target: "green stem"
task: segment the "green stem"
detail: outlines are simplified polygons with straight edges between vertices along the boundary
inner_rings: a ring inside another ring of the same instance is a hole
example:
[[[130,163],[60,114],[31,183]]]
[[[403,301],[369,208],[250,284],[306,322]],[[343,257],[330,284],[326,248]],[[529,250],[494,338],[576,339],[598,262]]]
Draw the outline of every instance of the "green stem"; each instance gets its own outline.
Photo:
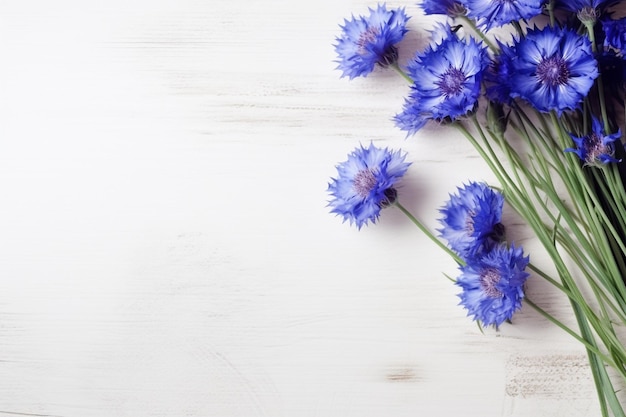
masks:
[[[465,262],[455,253],[442,242],[420,221],[397,200],[393,205],[399,209],[432,241],[440,248],[442,249],[450,256],[460,265],[465,265]]]
[[[461,15],[457,17],[468,25],[479,38],[495,53],[499,52],[499,48],[488,38],[484,32],[478,29],[474,21],[465,16],[466,15]]]
[[[414,81],[405,71],[401,69],[397,61],[390,64],[390,66],[410,84],[414,84]]]
[[[586,340],[575,332],[570,328],[533,302],[527,297],[524,299],[525,303],[529,305],[541,315],[573,337],[581,343],[590,351],[597,355],[606,363],[611,366],[615,367],[616,365],[611,358],[601,352],[598,347]]]
[[[597,78],[598,98],[603,122],[604,126],[604,133],[608,134],[611,127],[610,127],[606,109],[605,100],[604,88],[602,78],[602,74],[599,74]],[[593,23],[587,22],[586,21],[585,26],[591,43],[593,55],[597,54],[597,47],[595,37],[594,27]]]

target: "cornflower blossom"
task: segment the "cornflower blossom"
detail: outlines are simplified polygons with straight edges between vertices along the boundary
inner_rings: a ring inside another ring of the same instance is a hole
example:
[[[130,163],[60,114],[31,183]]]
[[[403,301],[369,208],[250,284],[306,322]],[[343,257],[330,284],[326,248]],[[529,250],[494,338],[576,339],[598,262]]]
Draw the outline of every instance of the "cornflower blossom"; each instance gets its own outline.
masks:
[[[442,26],[433,32],[434,37],[439,38],[441,43],[432,43],[425,51],[417,54],[407,67],[409,76],[414,80],[409,96],[405,101],[403,111],[394,117],[397,126],[401,129],[407,131],[409,135],[415,133],[425,125],[428,120],[444,121],[451,120],[456,120],[474,110],[476,106],[480,95],[481,83],[487,63],[485,48],[473,39],[464,40],[460,39],[453,33],[448,25]]]
[[[335,49],[338,55],[338,68],[343,72],[342,77],[347,76],[351,79],[360,76],[366,76],[373,71],[376,64],[385,67],[396,62],[398,57],[398,52],[395,44],[399,43],[407,32],[406,24],[409,19],[405,13],[404,8],[392,10],[387,10],[384,4],[379,4],[376,9],[369,9],[370,13],[368,17],[361,16],[357,17],[352,16],[351,20],[345,20],[344,25],[340,25],[343,33],[336,40]]]
[[[504,199],[502,195],[494,190],[484,183],[470,182],[469,184],[457,188],[458,193],[450,195],[450,198],[443,207],[439,210],[442,216],[439,220],[443,227],[438,230],[442,238],[447,241],[449,247],[463,259],[474,257],[480,253],[489,251],[504,239],[504,227],[501,222]]]
[[[613,50],[623,57],[626,55],[626,18],[622,18],[616,20],[606,19],[602,21],[602,26],[605,37],[604,40],[604,47]]]
[[[515,312],[521,308],[524,292],[523,287],[529,275],[525,270],[529,262],[529,257],[524,257],[522,248],[513,246],[508,248],[505,244],[501,244],[481,256],[468,259],[467,264],[461,267],[461,274],[455,283],[463,289],[459,295],[460,303],[468,312],[468,316],[472,316],[474,320],[478,320],[485,326],[493,325],[497,327],[507,320],[511,319]]]
[[[397,181],[404,175],[410,164],[405,161],[406,154],[399,151],[391,151],[386,148],[382,149],[371,144],[368,148],[363,147],[357,148],[349,155],[347,160],[337,166],[338,178],[332,178],[328,186],[328,191],[332,197],[328,205],[332,208],[330,212],[341,216],[351,224],[355,223],[359,229],[369,221],[373,223],[378,219],[381,209],[395,203],[398,194],[394,187]]]
[[[526,20],[536,16],[542,13],[542,8],[543,0],[462,0],[463,5],[467,8],[467,16],[475,20],[479,26],[484,27],[487,31],[494,27],[500,27],[513,21]]]
[[[598,75],[597,64],[591,49],[591,44],[587,37],[579,35],[571,29],[552,27],[548,26],[542,29],[529,29],[526,36],[516,41],[514,45],[516,57],[511,63],[512,73],[510,79],[511,96],[526,99],[533,107],[542,112],[556,111],[559,115],[566,110],[572,110],[577,108],[589,91]]]
[[[566,148],[565,151],[574,153],[587,165],[595,165],[621,162],[614,157],[614,147],[613,142],[617,141],[621,136],[621,131],[609,135],[605,135],[602,123],[597,118],[592,117],[592,132],[584,137],[579,137],[569,134],[577,148]]]
[[[446,15],[451,17],[455,17],[466,14],[465,8],[461,2],[453,0],[423,0],[419,5],[423,10],[425,15]]]

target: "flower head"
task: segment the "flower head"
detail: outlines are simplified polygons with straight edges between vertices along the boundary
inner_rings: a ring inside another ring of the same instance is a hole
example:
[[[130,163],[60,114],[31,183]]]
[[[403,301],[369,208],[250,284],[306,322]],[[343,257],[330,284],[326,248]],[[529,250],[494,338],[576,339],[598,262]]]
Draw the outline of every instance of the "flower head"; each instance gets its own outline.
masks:
[[[371,144],[368,148],[363,147],[357,148],[349,155],[347,160],[337,166],[338,178],[332,178],[328,186],[328,191],[333,198],[328,202],[332,213],[343,216],[344,221],[348,220],[351,224],[355,223],[359,229],[370,220],[374,224],[380,213],[381,209],[395,202],[397,195],[394,185],[404,174],[411,163],[404,162],[406,155],[398,151],[391,151],[386,148],[382,150]]]
[[[564,151],[576,153],[579,158],[587,165],[595,165],[619,162],[621,161],[613,157],[614,153],[614,147],[613,143],[621,137],[621,131],[609,135],[605,135],[602,123],[597,118],[592,117],[592,132],[588,135],[583,137],[579,137],[569,134],[578,148],[568,148]]]
[[[414,133],[418,130],[429,120],[455,120],[474,110],[480,95],[481,82],[486,65],[486,59],[485,48],[472,39],[462,41],[446,25],[433,32],[434,36],[441,38],[441,42],[431,44],[424,52],[417,54],[413,60],[408,64],[408,73],[414,81],[409,97],[405,102],[403,111],[395,117],[396,125],[410,134]]]
[[[500,27],[513,21],[526,20],[541,14],[543,0],[463,0],[462,2],[466,7],[468,11],[468,17],[475,19],[479,25],[484,27],[488,30],[494,27]]]
[[[458,188],[458,194],[450,195],[450,198],[440,212],[443,216],[439,221],[443,226],[439,231],[442,238],[448,242],[448,246],[462,258],[470,258],[479,253],[486,252],[501,242],[504,236],[504,226],[500,223],[502,214],[504,199],[502,195],[483,183],[470,182],[469,184]]]
[[[546,112],[554,110],[558,113],[577,108],[592,86],[594,81],[598,74],[597,63],[594,58],[589,40],[570,29],[549,27],[542,29],[532,29],[528,31],[527,35],[516,42],[514,46],[516,54],[516,59],[512,61],[510,83],[512,96],[522,98],[526,100],[539,111]]]
[[[402,8],[394,10],[387,10],[384,4],[379,4],[377,9],[370,9],[369,17],[361,16],[357,18],[353,16],[351,20],[345,20],[344,26],[340,25],[342,32],[341,36],[337,37],[336,51],[338,55],[338,69],[343,71],[342,77],[347,75],[350,79],[360,76],[365,76],[372,72],[376,64],[386,66],[397,61],[398,53],[395,45],[403,38],[407,31],[406,24],[409,19]]]
[[[493,325],[497,327],[506,320],[510,320],[515,312],[521,308],[521,302],[524,297],[523,285],[530,274],[524,271],[529,262],[529,258],[523,256],[523,248],[512,246],[508,248],[503,243],[479,257],[469,259],[466,265],[461,268],[461,275],[455,283],[463,289],[459,296],[462,304],[468,311],[468,315],[488,326]]]
[[[466,11],[464,7],[460,2],[453,0],[423,0],[419,5],[422,9],[426,15],[447,15],[451,17],[456,17],[462,15],[464,15]]]

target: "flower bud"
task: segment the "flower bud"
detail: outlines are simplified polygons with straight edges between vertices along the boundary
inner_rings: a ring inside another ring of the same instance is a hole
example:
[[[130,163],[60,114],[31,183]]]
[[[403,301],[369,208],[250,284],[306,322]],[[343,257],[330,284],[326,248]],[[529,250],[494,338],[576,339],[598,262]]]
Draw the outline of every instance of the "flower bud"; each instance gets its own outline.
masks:
[[[487,122],[487,127],[489,131],[496,135],[500,136],[504,134],[508,123],[508,115],[504,116],[504,110],[502,104],[493,101],[489,101],[486,112]]]

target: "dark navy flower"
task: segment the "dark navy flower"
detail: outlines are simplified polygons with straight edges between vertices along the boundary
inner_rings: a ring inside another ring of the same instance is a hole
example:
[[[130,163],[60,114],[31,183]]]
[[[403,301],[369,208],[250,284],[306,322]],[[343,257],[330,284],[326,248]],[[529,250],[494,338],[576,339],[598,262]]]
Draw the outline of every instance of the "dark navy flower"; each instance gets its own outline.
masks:
[[[590,41],[586,38],[569,29],[552,27],[541,29],[530,29],[526,36],[517,41],[515,45],[516,57],[511,64],[513,72],[510,77],[511,95],[525,99],[538,110],[542,112],[548,112],[554,110],[558,113],[577,108],[589,91],[598,75],[597,64],[592,53]]]
[[[379,4],[376,10],[370,8],[370,13],[369,17],[360,16],[356,19],[353,15],[351,20],[345,20],[345,24],[341,26],[342,32],[341,36],[337,38],[335,48],[339,58],[337,68],[343,72],[342,77],[347,75],[350,79],[360,76],[365,76],[373,71],[376,64],[387,66],[397,61],[398,53],[395,45],[407,34],[406,24],[409,19],[402,8],[394,10],[387,10],[384,4]]]
[[[483,73],[487,65],[485,49],[473,39],[461,40],[452,32],[449,26],[443,26],[433,32],[434,37],[441,39],[440,43],[432,43],[423,53],[418,53],[408,65],[408,74],[414,81],[409,97],[405,101],[403,111],[394,118],[397,126],[411,134],[416,132],[429,120],[441,121],[446,120],[456,120],[475,109],[480,93]]]
[[[626,18],[620,18],[622,19],[615,20],[607,19],[602,21],[602,27],[605,35],[604,44],[605,48],[612,49],[622,56],[626,55]]]
[[[439,210],[443,217],[438,220],[443,226],[439,231],[442,238],[447,241],[449,247],[463,259],[476,256],[476,254],[488,251],[502,241],[504,237],[504,227],[501,222],[504,199],[502,195],[494,190],[484,183],[471,182],[463,187],[458,187],[458,194],[452,194],[444,207]]]
[[[481,26],[488,30],[494,27],[499,27],[514,21],[526,20],[536,16],[542,13],[542,6],[543,0],[463,0],[462,2],[468,11],[467,16],[475,20]]]
[[[461,267],[461,275],[455,283],[463,289],[459,296],[462,304],[468,311],[468,315],[488,326],[493,325],[497,327],[507,320],[511,319],[515,312],[521,308],[521,303],[524,296],[523,286],[529,275],[525,270],[530,258],[523,256],[523,248],[512,246],[508,248],[503,243],[479,257],[469,259],[466,265]]]
[[[342,216],[344,221],[348,220],[350,224],[355,223],[359,229],[370,220],[374,224],[380,213],[381,209],[395,202],[397,195],[394,185],[404,174],[411,163],[404,162],[406,155],[399,151],[392,151],[378,148],[371,144],[368,148],[361,146],[348,155],[348,159],[337,166],[338,178],[332,178],[328,186],[328,191],[333,198],[328,202],[332,213]]]
[[[592,117],[592,132],[586,136],[582,137],[578,137],[570,134],[573,141],[576,145],[576,148],[567,148],[565,151],[576,153],[581,160],[587,165],[595,165],[619,162],[621,161],[613,157],[614,153],[614,147],[613,143],[621,137],[621,131],[609,135],[605,135],[602,123],[597,118]]]
[[[464,7],[460,2],[453,0],[423,0],[419,5],[422,9],[426,15],[447,15],[451,17],[456,17],[462,15],[464,15],[466,11]]]

